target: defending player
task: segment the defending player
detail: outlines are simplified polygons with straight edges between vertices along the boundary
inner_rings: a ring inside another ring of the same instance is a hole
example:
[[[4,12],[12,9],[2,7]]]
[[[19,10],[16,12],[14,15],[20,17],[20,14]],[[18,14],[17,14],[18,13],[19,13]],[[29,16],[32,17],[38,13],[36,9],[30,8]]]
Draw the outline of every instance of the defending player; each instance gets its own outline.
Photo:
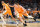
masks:
[[[3,8],[2,12],[5,8],[5,13],[4,11],[3,15],[7,15],[7,14],[11,16],[14,21],[17,22],[14,17],[13,17],[9,6],[3,1],[1,2],[3,6]]]

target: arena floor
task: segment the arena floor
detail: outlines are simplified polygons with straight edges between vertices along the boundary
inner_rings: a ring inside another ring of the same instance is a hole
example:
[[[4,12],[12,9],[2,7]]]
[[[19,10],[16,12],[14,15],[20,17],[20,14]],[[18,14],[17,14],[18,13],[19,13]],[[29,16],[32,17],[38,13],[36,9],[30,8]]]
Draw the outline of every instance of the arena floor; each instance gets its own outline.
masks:
[[[40,23],[27,23],[27,26],[24,26],[27,27],[40,27]],[[15,25],[17,24],[5,24],[4,27],[24,27],[23,25],[24,24]],[[2,27],[2,24],[0,24],[0,27]]]
[[[33,19],[25,19],[27,21],[27,26],[25,26],[25,27],[40,27],[40,19],[36,19],[36,22],[35,23]],[[11,19],[8,19],[9,20],[9,22],[7,22],[7,24],[4,24],[4,26],[2,26],[2,20],[0,19],[0,27],[24,27],[23,24],[21,23],[17,25],[17,24],[11,24],[13,21],[12,22],[10,21]],[[11,22],[11,23],[10,23]]]

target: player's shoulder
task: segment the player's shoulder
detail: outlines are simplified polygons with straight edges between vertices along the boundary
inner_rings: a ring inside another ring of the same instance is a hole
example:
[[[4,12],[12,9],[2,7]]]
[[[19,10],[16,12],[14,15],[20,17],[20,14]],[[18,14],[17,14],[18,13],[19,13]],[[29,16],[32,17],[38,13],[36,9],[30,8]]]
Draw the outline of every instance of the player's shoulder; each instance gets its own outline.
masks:
[[[18,6],[23,7],[21,5]]]
[[[1,4],[3,5],[7,4],[5,3]]]

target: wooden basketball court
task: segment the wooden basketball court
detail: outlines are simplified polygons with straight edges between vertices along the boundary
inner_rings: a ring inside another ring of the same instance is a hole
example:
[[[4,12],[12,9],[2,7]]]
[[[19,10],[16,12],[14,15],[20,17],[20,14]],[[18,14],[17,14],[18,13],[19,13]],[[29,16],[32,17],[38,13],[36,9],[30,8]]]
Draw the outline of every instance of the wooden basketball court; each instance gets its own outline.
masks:
[[[20,27],[24,27],[22,23],[17,25],[18,24],[4,24],[4,26],[2,26],[2,23],[0,23],[0,27]],[[40,27],[40,23],[35,23],[37,22],[33,23],[27,23],[27,26],[25,27]],[[35,21],[32,19],[25,19],[28,21]],[[40,21],[40,19],[35,19],[38,21]],[[0,21],[2,21],[1,18]],[[7,19],[10,20],[11,20],[11,19]],[[13,21],[14,20],[12,20],[12,21]]]
[[[5,24],[4,27],[24,27],[23,24],[17,24],[19,25],[15,24]],[[25,27],[40,27],[40,23],[27,23],[27,26]],[[2,27],[2,24],[0,24],[0,27]]]

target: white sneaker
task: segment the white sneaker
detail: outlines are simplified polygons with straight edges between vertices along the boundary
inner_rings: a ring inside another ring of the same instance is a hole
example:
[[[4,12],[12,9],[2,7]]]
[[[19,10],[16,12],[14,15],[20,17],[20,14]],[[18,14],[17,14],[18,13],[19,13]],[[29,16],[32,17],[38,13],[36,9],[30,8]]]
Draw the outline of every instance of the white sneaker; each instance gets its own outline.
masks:
[[[26,17],[30,18],[34,18],[35,17],[29,16]]]

